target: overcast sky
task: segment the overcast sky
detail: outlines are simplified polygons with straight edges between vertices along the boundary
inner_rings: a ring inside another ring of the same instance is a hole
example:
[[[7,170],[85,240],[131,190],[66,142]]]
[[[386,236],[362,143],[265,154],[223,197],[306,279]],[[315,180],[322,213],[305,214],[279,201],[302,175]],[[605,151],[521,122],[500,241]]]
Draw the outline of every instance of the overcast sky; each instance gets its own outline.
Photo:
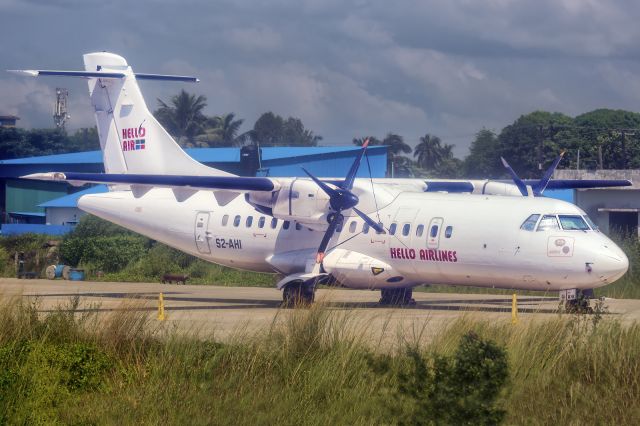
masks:
[[[202,79],[198,84],[143,82],[141,88],[151,110],[157,107],[157,98],[167,99],[181,89],[207,96],[209,115],[233,112],[245,120],[244,130],[248,130],[263,111],[298,117],[328,145],[350,144],[352,138],[367,135],[382,137],[389,132],[399,133],[413,146],[427,132],[456,145],[456,156],[465,156],[475,133],[483,127],[498,131],[521,115],[539,109],[562,112],[573,116],[600,107],[640,111],[640,1],[571,0],[514,1],[510,0],[376,1],[322,0],[215,1],[185,0],[126,1],[122,0],[0,0],[0,68],[82,69],[82,53],[105,50],[123,55],[136,72],[190,74]],[[28,79],[1,72],[0,77],[0,114],[18,114],[20,127],[50,127],[56,85],[70,90],[70,129],[94,125],[85,81],[50,78]]]

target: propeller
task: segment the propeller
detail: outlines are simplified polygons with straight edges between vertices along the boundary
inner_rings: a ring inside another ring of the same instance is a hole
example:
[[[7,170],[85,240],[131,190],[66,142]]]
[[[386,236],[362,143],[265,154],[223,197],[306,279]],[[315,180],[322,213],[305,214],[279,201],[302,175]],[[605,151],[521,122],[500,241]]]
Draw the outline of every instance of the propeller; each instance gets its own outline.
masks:
[[[320,264],[324,258],[325,251],[337,227],[343,222],[344,218],[342,211],[351,209],[367,223],[372,228],[377,232],[384,233],[384,228],[364,213],[355,207],[359,201],[358,196],[351,192],[359,166],[368,146],[369,141],[368,139],[362,144],[362,149],[350,169],[344,181],[335,188],[328,185],[303,168],[305,173],[329,196],[329,204],[332,211],[327,217],[329,225],[318,248],[316,258],[316,264]]]
[[[562,151],[549,168],[545,172],[540,180],[531,185],[532,192],[534,196],[541,196],[548,185],[555,170],[564,156],[565,151]],[[516,173],[513,169],[503,157],[500,157],[503,164],[511,176],[515,184],[523,196],[529,196],[527,186],[525,183]]]

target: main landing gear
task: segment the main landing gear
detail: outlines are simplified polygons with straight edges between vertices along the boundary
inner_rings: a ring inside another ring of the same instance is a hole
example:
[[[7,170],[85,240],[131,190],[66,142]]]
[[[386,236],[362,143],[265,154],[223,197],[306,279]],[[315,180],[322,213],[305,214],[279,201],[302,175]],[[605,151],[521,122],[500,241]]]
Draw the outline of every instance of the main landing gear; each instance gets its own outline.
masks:
[[[283,288],[283,299],[282,306],[286,308],[303,307],[309,306],[314,302],[316,285],[315,280],[304,281],[297,280],[286,284]]]
[[[593,308],[590,305],[590,299],[592,299],[594,295],[593,289],[584,289],[586,290],[573,289],[569,290],[561,290],[559,294],[560,302],[565,304],[564,305],[565,312],[570,313],[581,313],[590,314],[594,312]]]
[[[381,297],[378,304],[385,306],[412,306],[416,304],[415,300],[412,297],[412,288],[402,288],[398,289],[381,289]]]

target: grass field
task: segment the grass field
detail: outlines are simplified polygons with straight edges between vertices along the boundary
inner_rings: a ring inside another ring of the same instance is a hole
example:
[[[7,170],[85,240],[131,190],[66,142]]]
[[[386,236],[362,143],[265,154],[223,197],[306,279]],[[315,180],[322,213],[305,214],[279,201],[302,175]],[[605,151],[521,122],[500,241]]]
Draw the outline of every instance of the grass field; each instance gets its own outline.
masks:
[[[0,423],[133,424],[411,424],[415,423],[482,424],[639,424],[640,418],[640,327],[636,324],[625,326],[599,316],[560,316],[551,320],[518,325],[475,322],[463,317],[428,343],[420,337],[429,324],[397,339],[397,344],[384,348],[363,340],[365,324],[347,327],[353,320],[348,311],[329,310],[320,304],[310,309],[301,309],[258,333],[239,332],[235,338],[224,344],[211,339],[197,339],[148,321],[148,315],[133,310],[114,312],[106,319],[76,311],[77,300],[49,313],[38,313],[38,300],[0,299]]]

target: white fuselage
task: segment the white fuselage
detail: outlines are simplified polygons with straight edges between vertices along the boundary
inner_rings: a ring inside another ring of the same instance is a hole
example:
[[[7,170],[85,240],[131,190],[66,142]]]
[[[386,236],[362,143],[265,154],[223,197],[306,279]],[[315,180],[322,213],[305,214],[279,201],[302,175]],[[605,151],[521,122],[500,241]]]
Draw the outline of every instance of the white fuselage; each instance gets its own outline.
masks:
[[[364,233],[362,220],[356,216],[346,217],[342,229],[331,239],[323,267],[346,287],[375,289],[409,287],[425,283],[539,290],[587,289],[603,286],[616,280],[626,272],[629,263],[623,252],[600,231],[529,231],[520,229],[523,221],[532,214],[562,214],[585,215],[580,209],[569,203],[546,198],[403,192],[379,211],[379,219],[389,231],[395,222],[395,233],[377,234],[371,229]],[[88,212],[208,261],[232,267],[262,272],[278,272],[286,275],[309,271],[323,233],[292,223],[277,220],[272,228],[272,217],[259,213],[241,195],[219,203],[212,191],[200,191],[179,202],[171,189],[155,188],[138,197],[128,190],[82,196],[78,207]],[[373,218],[378,219],[376,212],[368,212]]]

